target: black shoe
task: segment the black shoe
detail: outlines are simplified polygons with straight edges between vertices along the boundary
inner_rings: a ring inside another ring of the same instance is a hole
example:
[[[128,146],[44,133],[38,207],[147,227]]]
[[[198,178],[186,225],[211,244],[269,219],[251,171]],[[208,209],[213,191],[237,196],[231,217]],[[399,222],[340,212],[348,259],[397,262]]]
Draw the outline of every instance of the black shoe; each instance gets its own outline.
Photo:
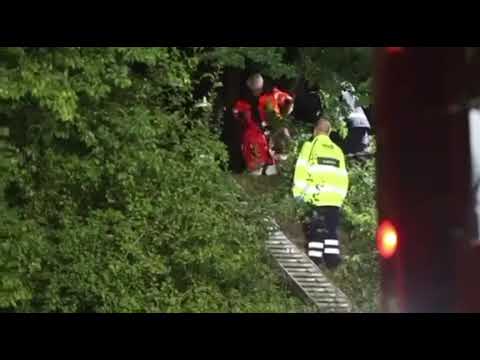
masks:
[[[339,258],[335,257],[325,261],[325,266],[326,266],[328,270],[333,271],[339,267],[342,262],[341,258]]]

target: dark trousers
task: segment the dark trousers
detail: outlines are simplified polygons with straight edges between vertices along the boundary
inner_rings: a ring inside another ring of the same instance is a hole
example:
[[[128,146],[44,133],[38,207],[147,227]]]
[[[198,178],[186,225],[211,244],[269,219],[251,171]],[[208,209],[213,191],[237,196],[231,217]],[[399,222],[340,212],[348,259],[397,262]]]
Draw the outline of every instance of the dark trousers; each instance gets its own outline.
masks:
[[[362,128],[350,128],[346,139],[344,145],[343,149],[346,154],[353,154],[362,152],[366,150],[369,144],[368,138],[367,137],[369,133],[369,128]]]
[[[319,264],[323,261],[328,268],[335,268],[340,264],[341,260],[340,247],[338,233],[338,229],[340,217],[340,208],[332,206],[312,206],[306,230],[308,243],[307,248],[307,254],[313,261]]]

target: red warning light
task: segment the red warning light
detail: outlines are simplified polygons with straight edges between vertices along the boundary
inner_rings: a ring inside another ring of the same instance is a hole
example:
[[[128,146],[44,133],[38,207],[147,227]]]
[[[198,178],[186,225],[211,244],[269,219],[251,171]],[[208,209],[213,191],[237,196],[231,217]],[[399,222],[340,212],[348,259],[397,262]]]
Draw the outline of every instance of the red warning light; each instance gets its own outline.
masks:
[[[403,47],[387,47],[386,49],[389,55],[395,55],[403,53],[405,50],[405,48]]]
[[[378,229],[377,234],[377,247],[381,255],[385,258],[389,258],[394,255],[397,247],[398,239],[397,233],[395,228],[390,221],[387,220],[382,222],[382,223]]]

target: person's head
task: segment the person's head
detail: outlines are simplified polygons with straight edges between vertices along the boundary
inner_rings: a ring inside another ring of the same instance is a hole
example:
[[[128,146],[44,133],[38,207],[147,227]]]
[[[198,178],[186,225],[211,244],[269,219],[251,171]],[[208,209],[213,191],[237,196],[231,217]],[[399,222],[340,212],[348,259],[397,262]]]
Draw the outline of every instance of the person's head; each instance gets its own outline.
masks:
[[[246,84],[249,89],[252,93],[253,95],[258,96],[262,93],[264,85],[264,81],[262,75],[257,73],[252,75],[247,79]]]
[[[331,131],[331,125],[329,121],[329,120],[324,117],[320,117],[315,124],[314,131],[314,136],[322,135],[326,135],[329,136]]]

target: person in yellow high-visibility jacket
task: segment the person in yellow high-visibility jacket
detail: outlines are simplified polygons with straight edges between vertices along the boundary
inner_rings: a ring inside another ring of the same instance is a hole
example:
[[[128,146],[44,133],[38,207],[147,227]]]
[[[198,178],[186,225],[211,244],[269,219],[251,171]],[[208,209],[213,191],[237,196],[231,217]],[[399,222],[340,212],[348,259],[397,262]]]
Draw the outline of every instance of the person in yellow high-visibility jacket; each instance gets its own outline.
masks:
[[[344,153],[329,137],[331,129],[330,122],[324,118],[320,118],[316,123],[314,131],[314,137],[312,141],[307,141],[302,148],[296,164],[294,177],[293,194],[296,199],[308,204],[311,209],[311,219],[307,235],[308,243],[307,248],[309,257],[319,265],[324,259],[326,267],[335,268],[341,261],[339,238],[337,232],[340,215],[340,209],[347,194],[348,188],[348,174],[346,169]]]

